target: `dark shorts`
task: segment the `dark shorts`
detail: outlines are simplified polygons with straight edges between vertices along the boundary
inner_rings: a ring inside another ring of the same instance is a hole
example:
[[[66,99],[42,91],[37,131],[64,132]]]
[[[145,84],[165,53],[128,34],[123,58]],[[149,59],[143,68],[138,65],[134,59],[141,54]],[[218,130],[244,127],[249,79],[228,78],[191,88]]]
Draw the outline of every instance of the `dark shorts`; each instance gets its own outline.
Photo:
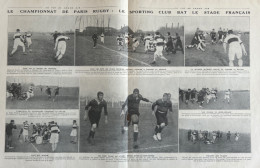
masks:
[[[128,122],[132,122],[132,124],[138,124],[139,122],[139,114],[131,113],[133,114],[129,113],[127,115],[127,120]]]
[[[100,119],[101,118],[101,114],[97,114],[94,112],[89,112],[88,114],[89,120],[91,124],[91,125],[96,124],[97,124],[98,127]]]
[[[168,124],[167,113],[159,113],[158,110],[155,114],[157,121],[157,125],[159,125],[163,123],[165,123],[166,127]]]

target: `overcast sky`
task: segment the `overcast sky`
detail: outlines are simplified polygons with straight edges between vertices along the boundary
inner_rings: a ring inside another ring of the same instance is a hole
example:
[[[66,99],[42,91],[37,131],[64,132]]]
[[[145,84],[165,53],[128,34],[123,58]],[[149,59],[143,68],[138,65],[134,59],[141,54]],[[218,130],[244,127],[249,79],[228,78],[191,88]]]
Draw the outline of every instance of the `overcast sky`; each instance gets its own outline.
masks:
[[[173,27],[177,27],[179,22],[179,26],[183,26],[184,21],[183,17],[164,16],[159,16],[141,15],[133,15],[129,16],[129,27],[134,31],[140,29],[144,31],[155,31],[159,29],[161,27],[165,27],[167,23],[167,27],[171,27],[171,26],[173,22]]]
[[[73,16],[49,16],[43,15],[39,16],[8,16],[8,32],[15,32],[17,28],[21,30],[21,32],[29,32],[27,31],[34,32],[52,32],[57,31],[62,32],[66,31],[75,30],[75,17]]]
[[[180,119],[179,122],[179,128],[182,129],[194,129],[199,130],[218,131],[216,130],[225,131],[223,132],[231,131],[231,133],[237,132],[242,133],[249,133],[251,132],[251,128],[250,119],[230,119],[224,118],[226,119],[215,118],[211,118],[213,119]]]
[[[32,119],[25,118],[27,119],[23,118],[6,118],[6,123],[10,123],[11,120],[14,120],[16,125],[21,124],[23,124],[23,122],[28,121],[28,123],[38,123],[42,124],[46,123],[48,126],[48,122],[55,121],[53,122],[57,122],[57,124],[61,126],[64,125],[72,125],[74,119],[75,121],[76,119],[78,126],[79,124],[79,123],[78,119],[73,118],[65,119],[58,118],[54,119],[49,118],[45,119],[47,118],[30,118]]]
[[[33,83],[35,85],[55,86],[66,87],[78,87],[79,85],[79,80],[77,78],[59,77],[7,77],[7,81],[11,83],[15,82],[18,83],[25,83],[29,84]]]
[[[132,93],[135,88],[138,88],[142,96],[151,100],[152,101],[162,98],[163,93],[171,93],[173,102],[177,102],[178,92],[178,80],[175,78],[138,78],[124,78],[120,77],[120,78],[111,77],[109,78],[82,78],[80,85],[81,86],[80,91],[80,96],[85,97],[96,97],[98,91],[104,91],[104,99],[109,99],[113,98],[115,101],[118,100],[125,101],[128,95]]]
[[[234,90],[249,90],[250,87],[249,82],[249,78],[231,78],[229,77],[225,78],[221,77],[223,78],[180,78],[180,88],[182,89],[186,89],[190,88],[191,89],[196,88],[197,90],[203,88],[216,88],[219,90],[224,90],[231,89],[231,91]]]
[[[222,28],[235,30],[242,31],[248,31],[250,30],[249,23],[249,17],[210,17],[205,16],[201,17],[185,17],[185,32],[190,33],[195,33],[196,29],[199,28],[204,31],[210,31],[214,28],[217,31],[220,27]]]
[[[98,23],[99,27],[102,27],[101,24],[104,18],[104,26],[107,27],[108,27],[108,21],[110,17],[110,22],[109,26],[113,28],[120,29],[122,25],[123,26],[127,26],[128,24],[128,17],[125,15],[88,15],[86,16],[78,16],[76,20],[76,28],[79,29],[84,29],[84,27],[90,27],[88,26],[94,27],[92,26],[96,27],[97,25],[97,21],[98,19]]]

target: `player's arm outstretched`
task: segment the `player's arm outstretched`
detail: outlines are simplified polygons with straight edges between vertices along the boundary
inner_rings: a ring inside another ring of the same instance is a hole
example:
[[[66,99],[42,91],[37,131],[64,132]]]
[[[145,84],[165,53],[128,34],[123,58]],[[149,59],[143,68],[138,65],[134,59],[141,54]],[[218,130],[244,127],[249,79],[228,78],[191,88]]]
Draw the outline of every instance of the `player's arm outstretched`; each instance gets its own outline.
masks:
[[[125,108],[128,104],[128,96],[127,98],[123,105],[122,104],[121,112],[120,116],[126,115],[125,114],[126,110],[124,110]]]
[[[90,101],[85,108],[85,113],[84,118],[85,122],[88,118],[88,114],[90,106],[91,108],[92,101]]]
[[[155,113],[157,110],[158,104],[158,100],[152,104],[152,115],[155,115]]]
[[[247,51],[246,53],[245,47],[243,43],[239,37],[239,42],[243,53],[245,57],[246,55],[247,57]]]

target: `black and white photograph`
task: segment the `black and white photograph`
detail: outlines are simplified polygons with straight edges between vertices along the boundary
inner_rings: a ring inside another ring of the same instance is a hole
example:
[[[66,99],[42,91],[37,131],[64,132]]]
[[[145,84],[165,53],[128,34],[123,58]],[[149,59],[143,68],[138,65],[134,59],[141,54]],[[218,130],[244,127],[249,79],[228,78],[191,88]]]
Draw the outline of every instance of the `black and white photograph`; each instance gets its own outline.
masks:
[[[124,15],[95,15],[91,16],[78,16],[76,19],[76,65],[81,66],[85,65],[92,66],[184,66],[184,21],[182,17],[140,16],[134,16],[128,17]]]
[[[6,129],[5,136],[5,152],[12,152],[35,153],[78,153],[78,135],[79,123],[78,119],[68,118],[70,119],[63,119],[57,118],[53,119],[47,118],[11,118],[7,117],[6,120],[5,131]]]
[[[180,78],[179,99],[179,109],[185,110],[204,109],[228,110],[250,110],[250,87],[249,78],[245,78],[241,77],[242,78],[230,77],[211,77],[209,78]]]
[[[8,16],[8,60],[8,65],[41,65],[64,66],[70,66],[74,65],[74,46],[75,24],[75,16],[49,16],[45,15],[25,16],[15,16]]]
[[[249,24],[250,22],[249,17],[185,17],[185,66],[231,66],[246,67],[250,66],[250,28]]]
[[[169,153],[173,153],[178,152],[178,80],[170,78],[155,78],[151,77],[147,78],[102,78],[94,77],[92,78],[82,78],[80,81],[80,143],[79,151],[83,153]]]
[[[199,119],[183,119],[183,118],[179,120],[179,152],[184,153],[251,153],[251,133],[250,118],[221,118]]]
[[[7,77],[6,82],[6,109],[78,109],[79,105],[79,78],[67,77]]]

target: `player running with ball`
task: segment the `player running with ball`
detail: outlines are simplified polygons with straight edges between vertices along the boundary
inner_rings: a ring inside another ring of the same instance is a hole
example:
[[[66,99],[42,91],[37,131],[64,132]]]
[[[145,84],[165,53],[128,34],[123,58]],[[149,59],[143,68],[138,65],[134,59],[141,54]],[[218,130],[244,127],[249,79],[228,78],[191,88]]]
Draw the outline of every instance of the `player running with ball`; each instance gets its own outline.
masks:
[[[135,149],[138,148],[138,144],[137,142],[139,130],[138,128],[140,112],[139,111],[139,106],[141,101],[150,102],[148,99],[144,98],[143,98],[141,94],[139,94],[139,89],[134,89],[133,94],[130,94],[127,98],[125,102],[122,106],[122,111],[121,116],[124,115],[125,112],[124,111],[126,105],[128,107],[128,111],[127,118],[128,124],[129,126],[132,121],[134,131],[133,135],[134,139],[134,144],[133,146]]]

